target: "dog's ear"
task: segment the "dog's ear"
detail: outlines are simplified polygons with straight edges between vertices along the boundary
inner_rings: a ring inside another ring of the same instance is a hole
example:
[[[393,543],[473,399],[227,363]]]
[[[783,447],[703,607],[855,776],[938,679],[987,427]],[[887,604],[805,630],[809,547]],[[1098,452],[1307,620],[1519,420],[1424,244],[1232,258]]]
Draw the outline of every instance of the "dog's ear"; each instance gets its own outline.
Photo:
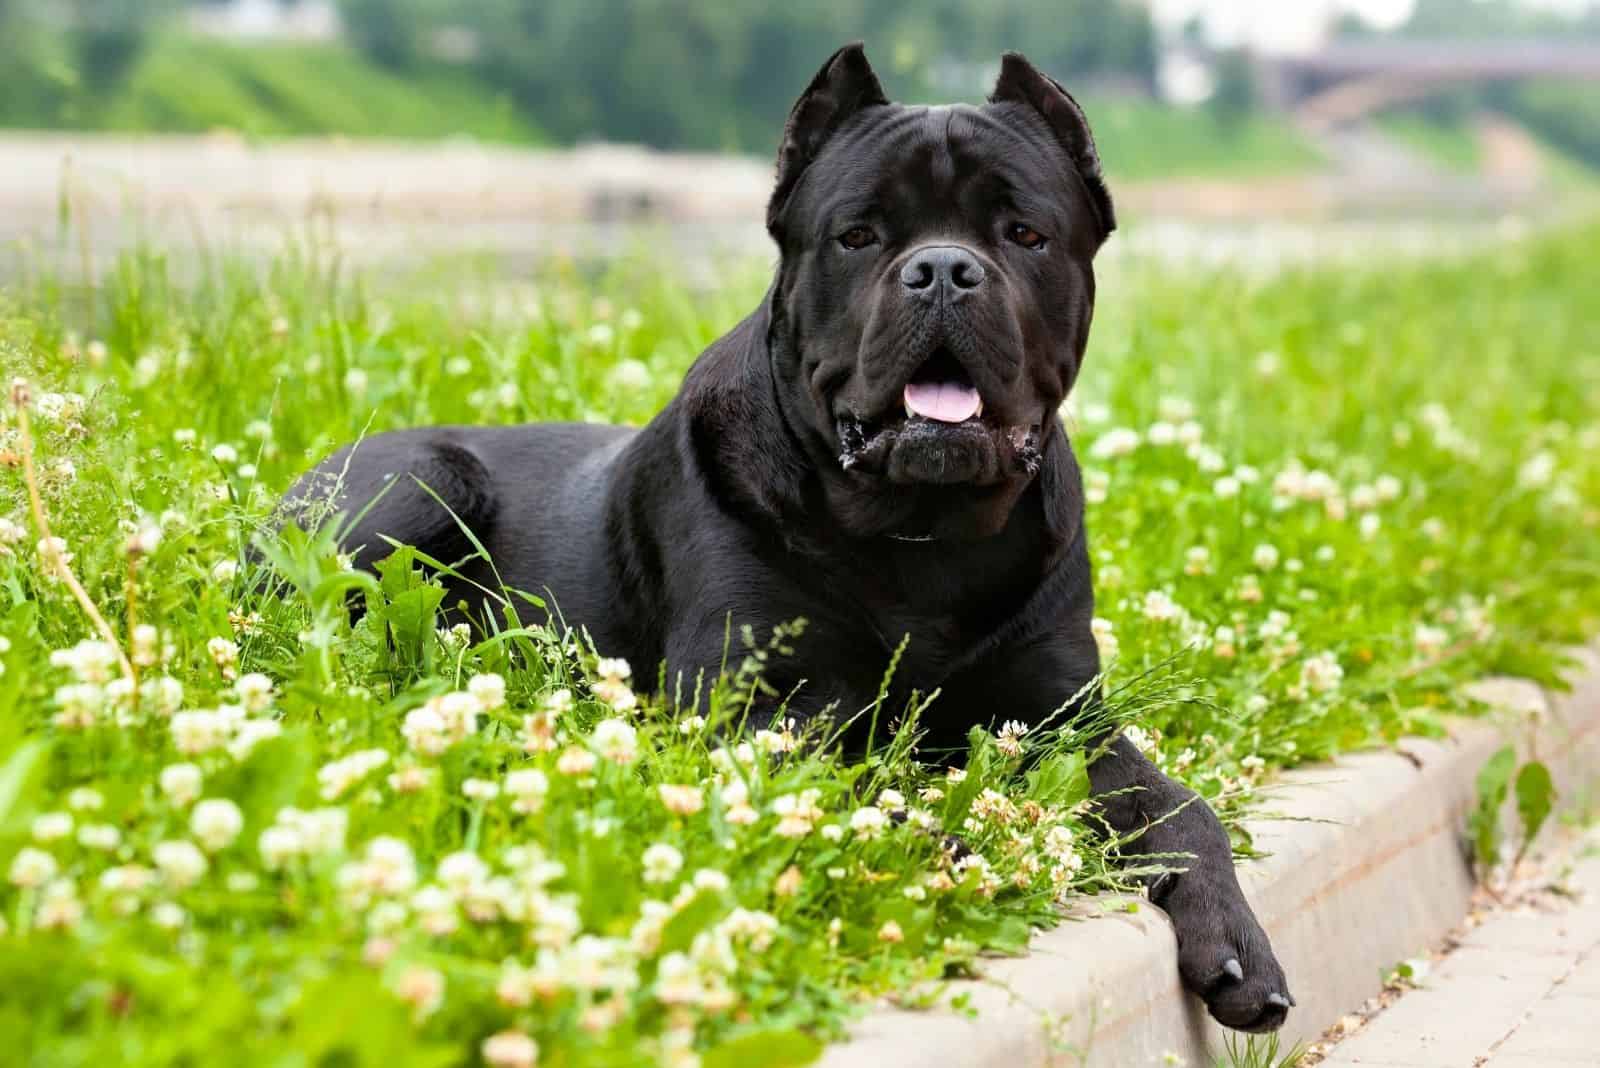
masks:
[[[1031,107],[1043,117],[1075,166],[1102,225],[1101,241],[1116,227],[1113,204],[1102,174],[1101,164],[1087,119],[1076,101],[1058,82],[1041,72],[1019,53],[1009,51],[1003,55],[999,77],[989,99],[993,103],[1020,103]]]
[[[876,76],[866,58],[862,42],[855,42],[841,48],[830,57],[792,108],[786,123],[778,156],[776,185],[768,206],[767,221],[769,231],[775,234],[778,217],[801,174],[816,157],[831,134],[846,120],[865,108],[886,105],[888,101]]]

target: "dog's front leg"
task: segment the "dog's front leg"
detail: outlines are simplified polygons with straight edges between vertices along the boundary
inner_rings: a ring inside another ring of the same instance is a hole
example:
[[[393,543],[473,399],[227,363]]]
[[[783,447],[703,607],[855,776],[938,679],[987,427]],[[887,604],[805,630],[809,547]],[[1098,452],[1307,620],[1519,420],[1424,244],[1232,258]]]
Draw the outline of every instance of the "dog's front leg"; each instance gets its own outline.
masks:
[[[1118,735],[1088,769],[1099,815],[1117,836],[1134,836],[1122,845],[1122,856],[1135,863],[1141,858],[1179,870],[1150,878],[1150,899],[1170,915],[1178,938],[1180,974],[1186,986],[1203,999],[1212,1015],[1225,1026],[1244,1031],[1271,1031],[1281,1026],[1293,1001],[1269,941],[1245,899],[1235,875],[1229,838],[1215,814],[1197,795],[1166,777],[1130,741]]]

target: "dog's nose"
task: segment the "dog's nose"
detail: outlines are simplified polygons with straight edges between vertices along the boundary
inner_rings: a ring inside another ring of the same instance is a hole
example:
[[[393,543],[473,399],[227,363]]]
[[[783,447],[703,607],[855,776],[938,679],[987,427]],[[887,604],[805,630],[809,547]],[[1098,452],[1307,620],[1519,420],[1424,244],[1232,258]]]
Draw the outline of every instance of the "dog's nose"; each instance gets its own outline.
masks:
[[[902,284],[915,295],[925,300],[936,300],[943,296],[956,296],[981,286],[987,274],[975,254],[960,246],[947,245],[942,246],[926,246],[915,251],[904,264],[900,273]]]

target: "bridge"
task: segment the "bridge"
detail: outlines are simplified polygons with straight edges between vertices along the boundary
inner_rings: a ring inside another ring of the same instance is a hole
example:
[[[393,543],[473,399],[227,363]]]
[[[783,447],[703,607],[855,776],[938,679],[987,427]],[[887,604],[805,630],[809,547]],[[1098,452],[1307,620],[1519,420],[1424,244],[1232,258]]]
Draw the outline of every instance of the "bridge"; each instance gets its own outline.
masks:
[[[1328,128],[1353,122],[1376,112],[1456,86],[1525,80],[1533,77],[1600,81],[1600,41],[1531,40],[1433,41],[1387,39],[1333,42],[1310,54],[1258,58],[1257,81],[1266,103],[1292,113],[1312,127]]]

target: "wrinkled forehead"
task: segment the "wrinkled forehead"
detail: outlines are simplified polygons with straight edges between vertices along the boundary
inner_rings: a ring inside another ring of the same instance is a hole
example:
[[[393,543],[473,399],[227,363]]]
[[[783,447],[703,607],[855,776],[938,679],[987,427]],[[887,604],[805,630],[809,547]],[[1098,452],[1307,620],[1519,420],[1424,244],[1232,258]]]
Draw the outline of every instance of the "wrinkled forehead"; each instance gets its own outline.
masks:
[[[840,222],[880,218],[907,223],[948,224],[960,218],[985,218],[1005,208],[1031,219],[1064,222],[1087,212],[1067,154],[1032,108],[1011,104],[916,107],[893,105],[869,109],[853,117],[836,133],[804,176],[793,202],[803,206],[801,217],[824,237]]]

